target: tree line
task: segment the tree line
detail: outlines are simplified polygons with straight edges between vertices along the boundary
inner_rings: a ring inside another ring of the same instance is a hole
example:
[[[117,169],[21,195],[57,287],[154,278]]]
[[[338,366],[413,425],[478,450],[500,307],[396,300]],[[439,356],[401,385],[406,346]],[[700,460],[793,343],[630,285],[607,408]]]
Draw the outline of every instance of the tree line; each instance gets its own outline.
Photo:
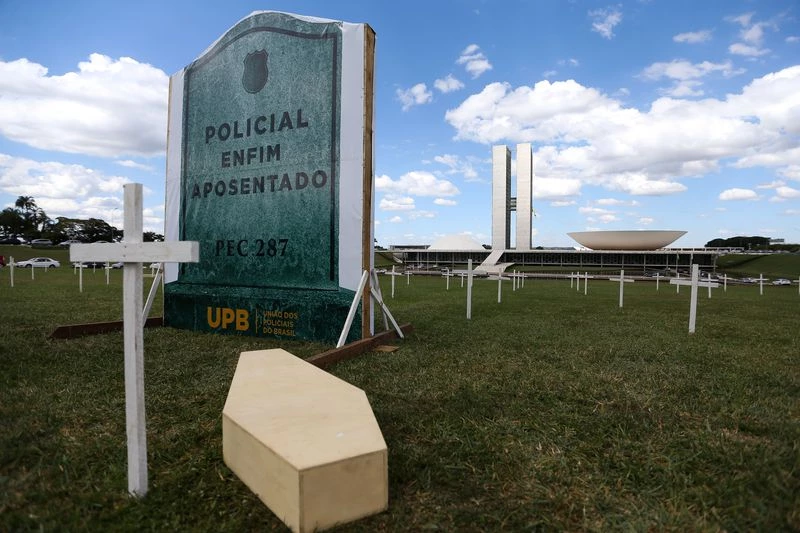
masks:
[[[102,219],[94,218],[84,219],[64,217],[58,217],[51,219],[42,208],[37,205],[35,199],[30,196],[19,196],[12,207],[5,208],[0,214],[0,236],[5,238],[12,237],[22,238],[28,241],[35,239],[50,239],[54,244],[68,240],[76,240],[88,243],[100,241],[116,242],[124,236],[122,230],[111,225]],[[143,234],[144,242],[164,241],[163,235],[146,230]]]
[[[737,236],[728,238],[716,238],[706,243],[705,247],[720,248],[740,248],[744,250],[765,251],[783,251],[796,252],[800,250],[800,245],[796,244],[781,244],[771,243],[770,237],[754,236]]]

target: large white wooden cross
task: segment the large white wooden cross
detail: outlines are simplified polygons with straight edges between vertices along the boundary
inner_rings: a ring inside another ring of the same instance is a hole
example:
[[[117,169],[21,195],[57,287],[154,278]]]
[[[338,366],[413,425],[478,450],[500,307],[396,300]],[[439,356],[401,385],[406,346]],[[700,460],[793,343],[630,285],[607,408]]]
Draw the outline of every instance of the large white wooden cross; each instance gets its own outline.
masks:
[[[699,281],[699,266],[693,263],[692,267],[690,280],[674,279],[669,282],[672,284],[679,285],[691,285],[690,305],[689,328],[689,333],[694,333],[695,331],[696,320],[697,298],[698,287],[705,287],[714,288],[719,287],[719,283],[708,281]]]
[[[144,395],[143,330],[143,263],[160,262],[199,262],[199,244],[195,242],[142,243],[143,222],[142,209],[142,184],[125,184],[124,189],[124,235],[122,243],[78,244],[70,246],[70,261],[100,261],[123,262],[124,379],[125,383],[128,474],[128,490],[133,496],[141,497],[146,494],[148,487],[146,433]]]
[[[629,282],[634,282],[634,280],[630,278],[624,278],[624,270],[621,270],[618,278],[609,277],[609,281],[618,282],[619,284],[619,307],[621,308],[623,307],[624,291],[624,283]]]

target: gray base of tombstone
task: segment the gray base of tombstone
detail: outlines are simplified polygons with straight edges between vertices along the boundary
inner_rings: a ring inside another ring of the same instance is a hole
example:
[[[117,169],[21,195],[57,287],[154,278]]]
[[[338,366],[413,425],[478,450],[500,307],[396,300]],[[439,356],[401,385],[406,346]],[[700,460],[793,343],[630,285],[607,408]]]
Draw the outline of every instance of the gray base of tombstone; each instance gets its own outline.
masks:
[[[164,321],[166,326],[205,332],[273,338],[308,340],[335,344],[346,320],[355,292],[343,289],[336,291],[238,287],[224,287],[173,282],[165,285],[164,310]],[[352,327],[346,342],[351,342],[360,339],[360,328]],[[361,324],[361,312],[360,308],[353,323]]]

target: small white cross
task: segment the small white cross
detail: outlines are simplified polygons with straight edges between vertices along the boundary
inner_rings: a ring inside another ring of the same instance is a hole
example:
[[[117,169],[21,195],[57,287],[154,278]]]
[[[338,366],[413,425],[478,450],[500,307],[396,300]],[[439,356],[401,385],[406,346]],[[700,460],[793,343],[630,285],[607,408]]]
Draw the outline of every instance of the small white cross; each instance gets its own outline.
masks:
[[[455,274],[451,272],[450,271],[448,267],[442,274],[442,276],[446,278],[446,290],[450,291],[449,290],[449,286],[450,278],[454,276]]]
[[[619,307],[621,308],[623,307],[624,289],[624,282],[634,282],[634,280],[630,278],[624,278],[624,270],[621,270],[619,278],[609,278],[609,281],[611,281],[619,283],[619,290],[620,288],[619,297]]]
[[[763,275],[763,273],[761,273],[758,279],[759,283],[760,293],[761,296],[763,296],[763,283],[764,281],[768,281],[768,278],[764,278]]]
[[[584,278],[584,295],[588,294],[588,280],[590,279],[594,279],[594,276],[590,276],[587,271],[586,273],[585,271]]]
[[[143,220],[142,211],[142,184],[125,184],[124,189],[124,237],[121,243],[76,244],[70,246],[70,261],[100,261],[123,262],[123,311],[126,414],[128,473],[128,490],[133,496],[142,497],[147,493],[148,486],[144,388],[143,344],[143,285],[142,262],[199,262],[199,242],[174,242],[142,243]]]
[[[462,270],[456,270],[452,272],[461,276],[462,284],[463,287],[464,275],[467,279],[467,287],[466,296],[467,300],[466,305],[466,318],[471,321],[472,297],[473,276],[474,272],[472,266],[472,259],[468,259],[468,262],[466,271]]]
[[[674,279],[669,282],[672,284],[679,285],[690,285],[691,287],[689,326],[689,333],[694,333],[695,331],[696,320],[697,298],[698,287],[705,287],[714,288],[719,287],[719,283],[708,281],[699,281],[699,266],[693,263],[692,268],[691,280],[686,280]]]
[[[402,273],[397,273],[395,270],[395,266],[392,266],[392,268],[391,272],[386,273],[391,276],[391,296],[392,300],[394,298],[395,288],[395,277],[398,276],[402,275]]]

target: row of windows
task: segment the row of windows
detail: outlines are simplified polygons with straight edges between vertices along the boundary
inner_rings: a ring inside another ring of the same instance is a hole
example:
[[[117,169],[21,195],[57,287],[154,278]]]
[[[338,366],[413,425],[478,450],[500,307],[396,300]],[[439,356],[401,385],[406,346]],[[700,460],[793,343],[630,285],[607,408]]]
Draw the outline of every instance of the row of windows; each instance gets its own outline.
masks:
[[[603,252],[599,253],[585,252],[554,252],[550,251],[536,252],[505,252],[497,263],[512,263],[516,266],[569,267],[579,268],[584,267],[605,267],[624,268],[628,266],[643,268],[664,269],[677,267],[688,267],[694,263],[706,268],[715,266],[717,254],[713,252],[648,252],[629,253],[625,252],[615,253]],[[406,264],[424,266],[452,267],[465,265],[470,258],[477,266],[489,255],[488,251],[459,252],[439,251],[406,251],[399,256]]]

